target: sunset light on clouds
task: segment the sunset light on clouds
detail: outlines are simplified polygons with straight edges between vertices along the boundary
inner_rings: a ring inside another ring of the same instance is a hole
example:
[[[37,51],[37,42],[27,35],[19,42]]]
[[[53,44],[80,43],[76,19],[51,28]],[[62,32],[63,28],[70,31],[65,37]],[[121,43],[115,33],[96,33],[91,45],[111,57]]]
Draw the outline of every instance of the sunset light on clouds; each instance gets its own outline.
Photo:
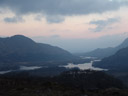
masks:
[[[122,36],[120,39],[121,40],[125,39],[128,35],[128,4],[128,0],[20,0],[22,1],[16,0],[0,0],[0,36],[11,36],[17,34],[21,34],[32,38],[38,41],[39,42],[43,42],[50,43],[49,41],[43,41],[44,38],[58,39],[58,41],[64,39],[62,40],[69,39],[92,39],[101,38],[107,36],[117,36],[115,35]],[[64,49],[70,50],[70,48],[61,45],[57,43],[53,42],[51,44],[57,45],[58,46],[66,48]],[[36,37],[42,37],[42,40],[37,40]],[[118,44],[117,42],[115,45]]]

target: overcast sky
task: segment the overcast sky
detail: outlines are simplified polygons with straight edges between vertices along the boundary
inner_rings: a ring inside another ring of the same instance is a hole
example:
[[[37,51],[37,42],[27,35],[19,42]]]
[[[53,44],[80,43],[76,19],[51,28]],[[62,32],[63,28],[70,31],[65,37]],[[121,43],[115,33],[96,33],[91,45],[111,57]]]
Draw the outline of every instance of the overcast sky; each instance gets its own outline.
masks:
[[[128,0],[0,0],[0,36],[10,36],[18,34],[21,34],[30,37],[38,42],[46,43],[61,47],[71,52],[83,52],[90,51],[96,48],[101,47],[101,48],[106,47],[112,47],[117,45],[123,41],[124,39],[128,37]]]

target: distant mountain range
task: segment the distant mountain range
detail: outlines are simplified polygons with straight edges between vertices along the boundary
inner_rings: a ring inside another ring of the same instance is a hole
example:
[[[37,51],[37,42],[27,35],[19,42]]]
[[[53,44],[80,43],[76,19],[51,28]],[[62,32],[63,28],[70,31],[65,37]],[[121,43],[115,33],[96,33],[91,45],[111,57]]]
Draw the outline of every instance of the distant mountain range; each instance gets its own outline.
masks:
[[[37,43],[35,42],[31,39],[22,35],[15,35],[15,36],[4,38],[0,38],[0,62],[33,62],[40,61],[38,62],[43,61],[60,61],[69,60],[75,58],[73,55],[65,50],[55,46],[47,45],[49,44]]]
[[[118,46],[113,48],[114,47],[104,48],[100,48],[93,50],[93,51],[82,54],[80,55],[84,56],[95,57],[101,58],[108,57],[114,54],[119,50],[123,48],[124,48],[128,47],[128,38],[126,39],[125,39],[123,43]]]

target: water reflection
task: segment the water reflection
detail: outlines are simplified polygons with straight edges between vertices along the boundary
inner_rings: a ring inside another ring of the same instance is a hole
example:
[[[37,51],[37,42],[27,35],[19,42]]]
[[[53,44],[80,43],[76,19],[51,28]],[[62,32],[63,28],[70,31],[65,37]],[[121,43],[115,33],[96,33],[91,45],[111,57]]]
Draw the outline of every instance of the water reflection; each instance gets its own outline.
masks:
[[[92,66],[93,62],[97,62],[101,60],[94,60],[89,63],[77,64],[70,63],[64,67],[69,68],[73,68],[77,67],[82,70],[90,69],[95,70],[100,70],[98,71],[106,70],[107,72],[107,69],[105,69],[94,67]]]
[[[31,67],[24,66],[20,66],[20,70],[34,70],[42,68],[43,67],[37,66],[29,66]]]

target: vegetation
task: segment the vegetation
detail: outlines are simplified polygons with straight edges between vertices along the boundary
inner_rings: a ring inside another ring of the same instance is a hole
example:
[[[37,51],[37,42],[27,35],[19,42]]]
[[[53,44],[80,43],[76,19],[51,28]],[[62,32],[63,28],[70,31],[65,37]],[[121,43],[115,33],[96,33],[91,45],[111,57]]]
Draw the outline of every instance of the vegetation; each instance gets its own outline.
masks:
[[[123,89],[124,87],[122,83],[118,80],[114,78],[111,76],[106,75],[104,72],[88,70],[80,71],[82,70],[73,70],[62,73],[61,75],[52,77],[33,77],[26,73],[21,73],[14,76],[10,75],[10,77],[9,77],[6,75],[1,75],[0,78],[0,96],[103,96],[104,93],[104,96],[127,96],[128,92],[128,91]]]

